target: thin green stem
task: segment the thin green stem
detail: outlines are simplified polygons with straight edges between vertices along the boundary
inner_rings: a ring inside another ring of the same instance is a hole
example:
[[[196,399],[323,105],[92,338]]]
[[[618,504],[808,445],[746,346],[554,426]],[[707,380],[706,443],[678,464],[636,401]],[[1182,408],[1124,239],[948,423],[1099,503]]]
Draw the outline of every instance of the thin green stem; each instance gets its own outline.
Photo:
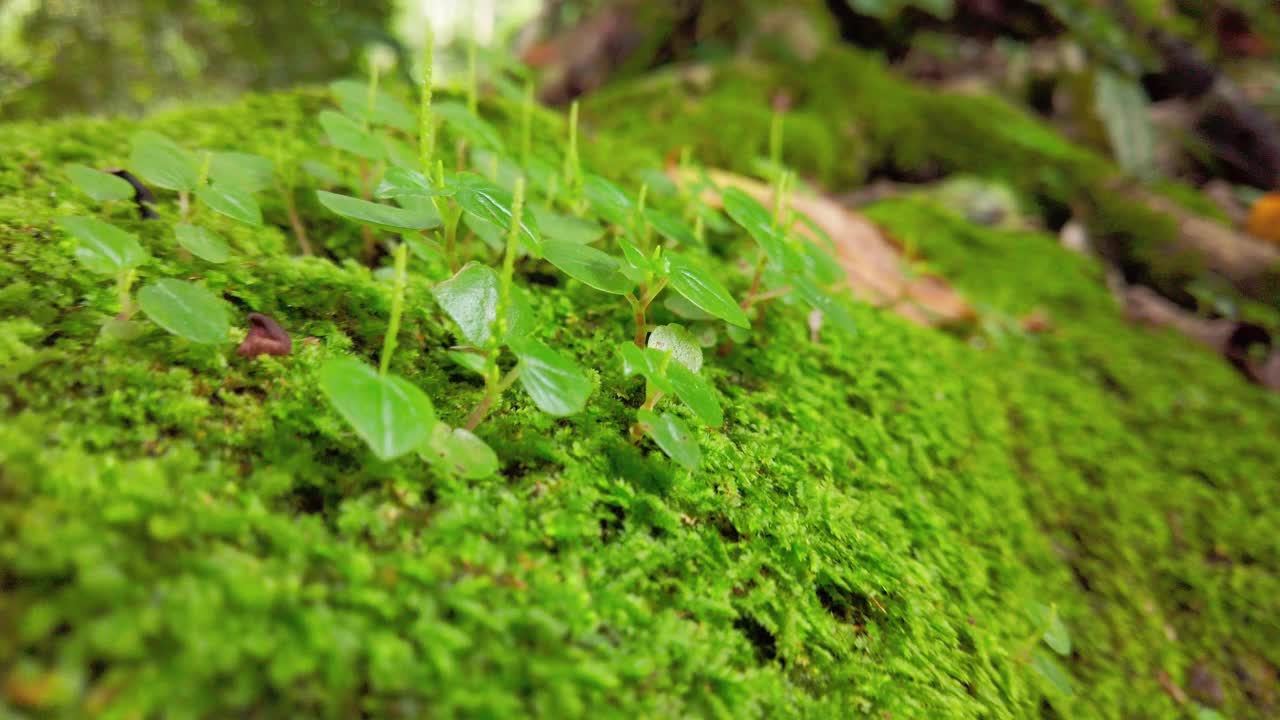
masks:
[[[783,122],[784,116],[781,111],[775,109],[772,115],[769,134],[769,157],[771,164],[775,167],[781,165],[782,157],[783,131]]]
[[[768,264],[768,256],[761,250],[759,256],[750,287],[744,299],[741,304],[743,310],[749,309],[757,299],[756,296],[759,291],[764,272]]]
[[[579,106],[576,100],[571,103],[569,119],[569,142],[568,151],[566,155],[563,173],[565,177],[566,187],[570,192],[570,196],[575,200],[581,187],[581,169],[578,151],[578,128]]]
[[[531,152],[532,115],[534,100],[534,84],[532,79],[526,79],[525,84],[520,119],[520,155],[522,163],[527,163]]]
[[[426,31],[424,52],[422,58],[422,86],[420,100],[420,123],[419,127],[420,141],[420,155],[423,171],[429,171],[434,150],[434,126],[431,113],[434,37],[431,28],[427,27]]]
[[[632,294],[628,293],[625,297],[632,309],[635,325],[635,330],[634,341],[637,347],[643,348],[645,345],[647,330],[646,311],[646,305],[643,303]]]
[[[520,372],[520,365],[513,368],[499,381],[488,388],[481,400],[468,415],[464,422],[464,428],[469,431],[474,430],[483,420],[501,394],[515,382]]]
[[[395,273],[391,312],[380,360],[380,374],[385,376],[388,371],[391,359],[396,348],[397,340],[403,308],[405,288],[407,279],[407,247],[406,243],[399,243],[394,252]]]
[[[477,45],[475,37],[475,17],[472,13],[472,27],[469,35],[467,49],[467,63],[468,67],[467,74],[468,81],[467,94],[467,108],[475,116],[478,111],[477,84]]]
[[[131,288],[136,277],[136,269],[130,269],[120,273],[117,277],[117,297],[120,307],[120,311],[117,317],[121,319],[127,319],[132,316],[134,309],[131,293]]]
[[[517,178],[513,192],[512,215],[500,277],[498,310],[496,339],[504,337],[507,331],[507,315],[510,302],[515,262],[518,250],[522,219],[525,187],[523,176]]]

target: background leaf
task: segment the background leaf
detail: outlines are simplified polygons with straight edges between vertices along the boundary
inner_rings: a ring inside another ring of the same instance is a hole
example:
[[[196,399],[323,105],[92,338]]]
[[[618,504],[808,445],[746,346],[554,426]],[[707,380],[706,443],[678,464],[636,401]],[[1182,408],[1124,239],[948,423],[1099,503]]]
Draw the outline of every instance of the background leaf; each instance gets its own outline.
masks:
[[[469,263],[451,278],[437,285],[432,291],[436,300],[458,327],[463,338],[471,345],[478,348],[487,347],[491,337],[493,323],[497,316],[497,307],[499,299],[499,277],[492,268],[478,263]],[[512,288],[511,303],[508,314],[508,340],[520,337],[527,333],[532,323],[531,311],[519,288]]]
[[[673,289],[699,308],[733,325],[749,329],[750,324],[745,314],[723,285],[703,269],[695,265],[681,255],[673,254],[669,256],[670,268],[670,284]]]
[[[367,201],[359,198],[318,190],[316,194],[320,203],[333,212],[353,221],[394,231],[413,232],[436,227],[441,224],[441,219],[428,204],[409,209]]]
[[[591,287],[604,292],[621,295],[629,293],[634,287],[634,283],[620,272],[621,264],[619,260],[592,246],[560,241],[544,240],[543,247],[543,257],[551,264],[571,277]]]
[[[478,175],[471,173],[458,173],[449,180],[459,204],[467,213],[506,231],[511,227],[513,197],[509,192]],[[532,213],[522,213],[520,233],[520,238],[527,251],[540,257],[542,241]]]
[[[155,186],[176,191],[193,191],[199,182],[199,169],[189,153],[180,147],[167,137],[152,131],[141,131],[132,137],[131,142],[130,169],[148,183]]]
[[[261,156],[242,152],[221,151],[210,154],[209,177],[215,183],[250,193],[256,192],[272,187],[275,169],[272,161]]]
[[[137,298],[140,306],[150,320],[169,332],[195,343],[206,344],[226,343],[229,339],[230,323],[226,303],[219,297],[200,285],[175,279],[160,279],[139,290]]]
[[[124,200],[132,197],[134,193],[133,187],[124,179],[110,173],[103,172],[81,164],[69,164],[63,168],[68,177],[76,187],[95,200],[100,202]]]
[[[397,98],[380,89],[376,91],[371,111],[369,100],[369,88],[368,83],[354,80],[338,80],[331,83],[329,87],[344,114],[356,121],[386,126],[408,133],[415,133],[417,129],[417,115]]]
[[[108,275],[115,275],[138,266],[147,260],[148,254],[132,234],[94,218],[75,216],[59,218],[58,225],[77,240],[76,258],[92,272]]]
[[[464,138],[476,145],[500,151],[505,150],[500,134],[488,122],[472,113],[465,104],[450,100],[445,100],[436,103],[431,107],[432,113],[445,119],[449,129],[455,134]]]
[[[347,116],[334,111],[322,111],[319,116],[319,121],[330,143],[340,149],[370,160],[385,159],[385,149],[375,135]]]
[[[451,428],[443,423],[437,423],[433,432],[427,452],[430,461],[445,472],[463,479],[482,479],[494,475],[498,470],[500,465],[498,457],[490,447],[480,438],[464,428]]]
[[[175,237],[178,243],[196,256],[212,263],[224,263],[230,258],[230,250],[226,242],[218,235],[202,227],[189,224],[179,224],[174,226]]]
[[[692,432],[684,422],[669,413],[657,414],[648,410],[640,410],[637,414],[638,419],[645,426],[645,431],[667,455],[690,471],[696,470],[700,464],[702,457],[700,448]]]
[[[256,227],[262,227],[262,218],[261,211],[255,199],[248,192],[238,188],[217,184],[200,186],[195,192],[196,197],[210,209],[238,221]]]
[[[519,382],[535,403],[542,411],[555,416],[565,416],[574,414],[582,410],[593,388],[590,381],[578,366],[539,341],[527,337],[513,342],[509,345],[521,363]]]
[[[319,370],[319,387],[333,406],[381,460],[390,461],[423,446],[431,436],[436,422],[434,409],[430,400],[419,388],[394,375],[380,376],[377,370],[353,358],[343,357],[329,360]]]

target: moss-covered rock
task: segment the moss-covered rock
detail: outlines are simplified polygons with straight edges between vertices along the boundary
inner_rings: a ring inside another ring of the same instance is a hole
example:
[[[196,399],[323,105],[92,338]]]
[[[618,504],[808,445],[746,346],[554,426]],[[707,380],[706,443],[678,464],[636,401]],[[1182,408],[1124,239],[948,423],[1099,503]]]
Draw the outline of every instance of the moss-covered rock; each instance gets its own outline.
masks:
[[[138,233],[154,257],[143,276],[198,278],[241,310],[271,314],[294,335],[293,356],[245,361],[224,348],[197,348],[155,329],[130,344],[95,344],[101,318],[114,311],[112,288],[76,265],[54,217],[92,211],[60,177],[62,163],[122,164],[134,123],[87,120],[0,127],[0,316],[0,479],[0,697],[8,708],[39,716],[603,717],[1176,717],[1188,714],[1160,685],[1163,673],[1180,686],[1198,664],[1220,679],[1230,717],[1265,717],[1252,677],[1280,664],[1280,542],[1277,538],[1280,404],[1180,338],[1128,329],[1100,283],[1099,268],[1039,235],[980,230],[920,200],[880,204],[872,216],[920,248],[984,306],[985,332],[968,341],[913,326],[871,307],[852,308],[861,330],[853,339],[829,330],[812,343],[803,310],[779,303],[747,343],[705,365],[727,411],[723,429],[701,432],[706,459],[699,472],[683,472],[647,441],[632,445],[627,430],[644,388],[623,378],[613,345],[631,336],[626,305],[524,265],[545,337],[587,366],[597,388],[584,413],[556,421],[509,394],[479,431],[504,462],[500,476],[472,483],[446,479],[412,458],[381,464],[325,403],[315,383],[318,364],[338,354],[376,357],[390,302],[389,284],[356,262],[292,256],[280,200],[263,196],[268,228],[248,232],[222,224],[238,255],[225,267],[184,261],[160,228],[117,210],[114,221]],[[305,92],[165,115],[142,123],[196,147],[231,148],[294,160],[324,155],[312,117],[326,100]],[[455,424],[481,395],[480,385],[445,356],[453,336],[416,265],[393,370],[428,391],[444,420]],[[622,178],[660,161],[660,152],[602,135],[585,148],[599,171]],[[1058,608],[1074,647],[1057,661],[1075,689],[1068,698],[1043,679],[1042,605]],[[302,210],[318,243],[338,259],[357,255],[359,234],[301,195]],[[1014,319],[1037,307],[1051,314],[1054,332],[1028,335]],[[979,149],[954,148],[954,162],[985,174],[998,165]],[[727,259],[718,270],[736,292],[746,287],[748,270]],[[1063,142],[1049,150],[1088,167],[1095,162]],[[732,256],[741,238],[719,235],[714,249]],[[536,140],[546,150],[557,125],[548,121]],[[886,120],[880,135],[907,131]]]

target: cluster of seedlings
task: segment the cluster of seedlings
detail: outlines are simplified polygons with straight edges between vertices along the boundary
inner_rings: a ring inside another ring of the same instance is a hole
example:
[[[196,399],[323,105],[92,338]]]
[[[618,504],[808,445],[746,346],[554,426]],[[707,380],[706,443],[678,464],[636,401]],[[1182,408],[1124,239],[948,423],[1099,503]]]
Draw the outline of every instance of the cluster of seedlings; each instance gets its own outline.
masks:
[[[569,416],[585,408],[594,386],[575,359],[539,340],[527,288],[516,284],[516,261],[547,264],[584,285],[625,301],[634,321],[634,335],[616,346],[625,377],[643,376],[646,390],[630,430],[633,440],[648,436],[671,458],[692,471],[702,460],[694,429],[678,414],[660,407],[668,397],[680,400],[700,426],[719,427],[725,418],[715,389],[702,373],[704,348],[745,343],[764,303],[783,297],[800,300],[842,331],[853,332],[853,321],[835,294],[846,278],[814,224],[790,210],[786,199],[795,178],[783,170],[775,173],[772,209],[738,188],[713,188],[706,179],[667,185],[652,204],[647,183],[634,195],[583,168],[578,155],[577,106],[570,109],[566,154],[553,163],[531,152],[532,94],[526,85],[520,113],[520,147],[513,149],[476,110],[474,79],[465,102],[432,102],[429,45],[419,114],[379,88],[376,70],[367,83],[340,81],[330,86],[339,108],[320,113],[319,124],[332,147],[356,158],[355,196],[316,190],[320,205],[361,227],[365,261],[377,258],[379,231],[395,233],[401,238],[391,251],[392,307],[378,368],[351,357],[332,358],[318,372],[322,394],[379,458],[389,461],[413,452],[445,472],[468,478],[488,477],[500,466],[494,452],[473,432],[507,390],[518,384],[542,413]],[[232,256],[227,242],[200,222],[205,213],[218,213],[252,226],[263,223],[254,194],[273,187],[282,194],[302,253],[311,249],[295,211],[293,178],[278,178],[274,163],[262,157],[232,152],[191,152],[154,132],[135,135],[129,170],[150,185],[177,192],[176,203],[141,206],[171,226],[183,259],[223,264]],[[78,241],[77,256],[89,270],[116,277],[120,312],[103,329],[116,338],[137,335],[136,311],[164,329],[195,343],[225,343],[231,324],[223,301],[197,283],[161,278],[130,295],[136,272],[149,256],[134,236],[100,219],[68,216],[60,224]],[[451,359],[483,378],[484,394],[459,428],[438,421],[430,398],[410,381],[390,373],[412,255],[430,277],[434,299],[457,327]],[[756,242],[749,287],[739,300],[697,259],[707,248],[707,233],[730,233],[736,224]],[[134,196],[137,188],[117,175],[72,165],[67,175],[111,216],[114,204]],[[661,297],[663,307],[686,323],[650,324],[651,309]],[[326,165],[303,168],[330,186],[343,184]],[[253,326],[263,338],[281,334],[269,318],[258,316]],[[455,147],[436,148],[437,128],[446,125]],[[707,190],[719,193],[725,215],[702,200]],[[702,177],[684,157],[680,161],[686,177]],[[809,236],[794,231],[799,223],[809,224]]]

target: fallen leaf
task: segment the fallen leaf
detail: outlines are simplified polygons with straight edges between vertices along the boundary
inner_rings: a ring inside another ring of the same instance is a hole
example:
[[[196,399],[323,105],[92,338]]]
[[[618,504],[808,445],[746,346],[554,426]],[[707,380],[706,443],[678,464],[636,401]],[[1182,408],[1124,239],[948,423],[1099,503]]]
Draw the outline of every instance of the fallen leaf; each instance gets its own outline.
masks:
[[[292,348],[291,338],[283,328],[273,319],[265,315],[255,312],[249,314],[248,318],[250,325],[248,335],[238,348],[237,353],[242,356],[251,359],[263,354],[281,356],[290,355]]]
[[[1155,676],[1162,689],[1176,702],[1180,705],[1185,705],[1188,700],[1186,693],[1175,683],[1167,672],[1162,669],[1156,671]]]
[[[1280,245],[1280,192],[1271,192],[1263,195],[1256,200],[1251,207],[1246,225],[1246,231],[1251,235],[1274,245]]]
[[[838,261],[846,273],[850,289],[856,298],[875,305],[889,308],[901,316],[922,325],[935,326],[972,321],[975,314],[970,304],[943,279],[935,276],[908,273],[909,260],[898,243],[864,216],[827,197],[795,194],[790,199],[790,207],[805,216],[834,242]],[[772,207],[773,189],[758,181],[720,170],[708,170],[707,174],[715,185],[736,187],[751,195],[767,207]],[[701,174],[672,167],[669,171],[677,183],[695,182]],[[804,223],[798,223],[794,231],[820,244],[826,241]],[[709,189],[704,194],[707,201],[719,207],[719,193]]]

